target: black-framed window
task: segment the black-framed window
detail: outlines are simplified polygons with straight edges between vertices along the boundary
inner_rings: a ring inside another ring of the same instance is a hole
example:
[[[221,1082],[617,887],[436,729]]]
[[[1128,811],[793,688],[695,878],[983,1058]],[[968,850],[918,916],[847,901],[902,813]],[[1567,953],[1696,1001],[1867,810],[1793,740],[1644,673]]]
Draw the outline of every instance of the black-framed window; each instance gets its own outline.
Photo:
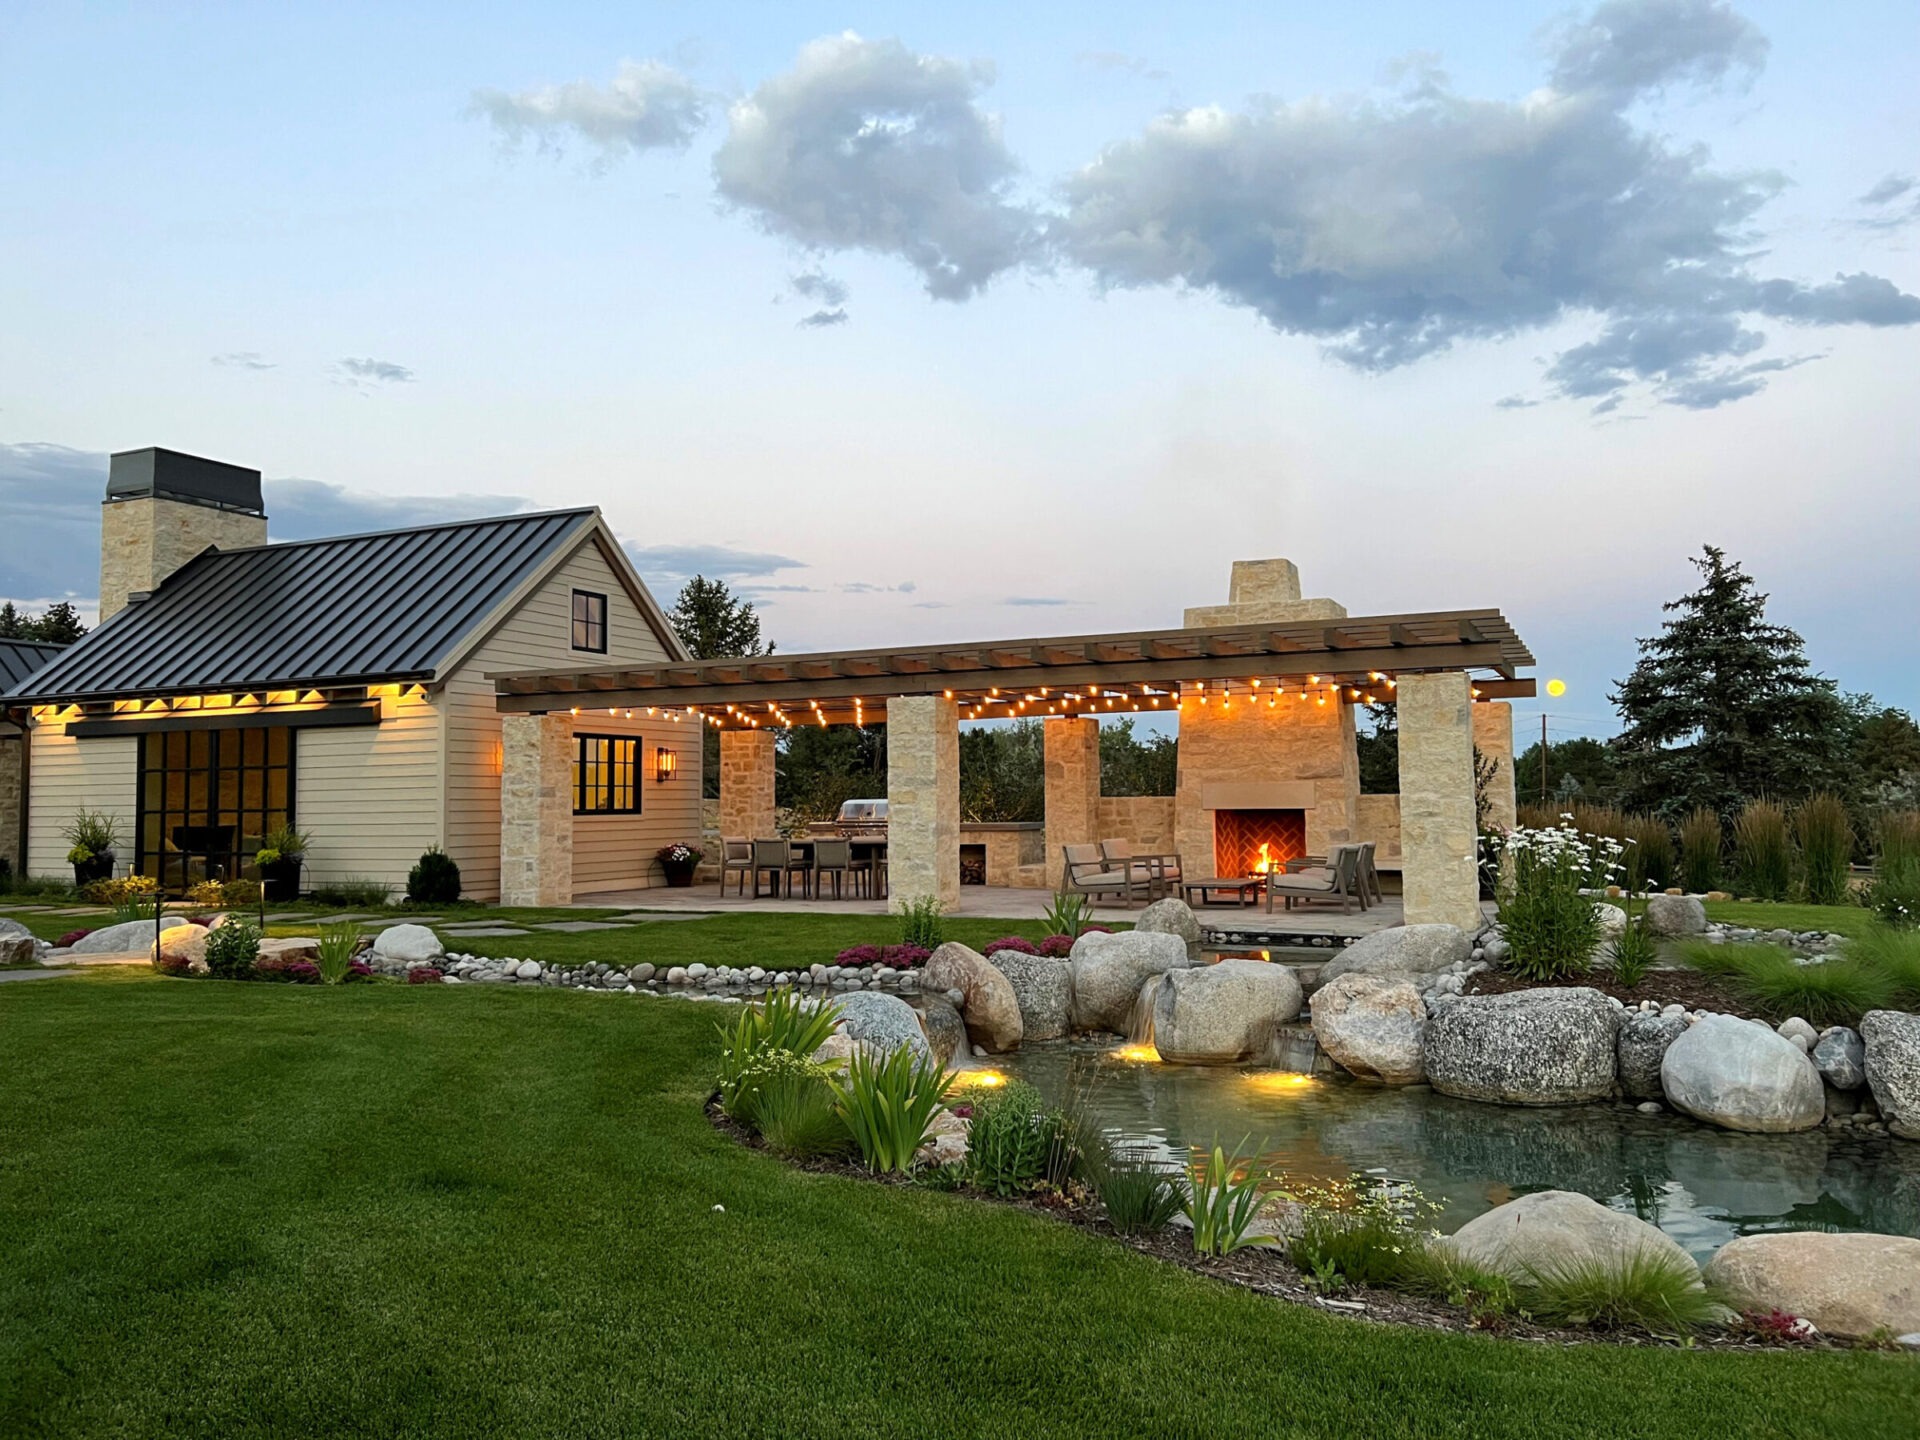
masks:
[[[642,789],[640,767],[641,739],[636,736],[577,735],[574,775],[575,794],[574,814],[640,813],[642,806]]]
[[[608,648],[607,639],[607,598],[606,594],[577,590],[572,590],[571,605],[571,647],[576,650],[606,653]]]
[[[203,880],[236,878],[271,830],[294,822],[295,731],[288,726],[161,731],[141,735],[137,870],[174,890]]]

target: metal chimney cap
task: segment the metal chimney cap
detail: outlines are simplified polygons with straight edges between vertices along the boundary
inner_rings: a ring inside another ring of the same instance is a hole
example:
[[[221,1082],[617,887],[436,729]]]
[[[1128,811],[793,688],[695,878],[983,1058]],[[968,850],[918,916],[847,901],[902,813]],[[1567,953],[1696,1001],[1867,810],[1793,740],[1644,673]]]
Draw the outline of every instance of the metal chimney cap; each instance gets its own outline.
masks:
[[[260,471],[156,447],[111,454],[106,502],[146,498],[165,498],[179,502],[265,515]]]

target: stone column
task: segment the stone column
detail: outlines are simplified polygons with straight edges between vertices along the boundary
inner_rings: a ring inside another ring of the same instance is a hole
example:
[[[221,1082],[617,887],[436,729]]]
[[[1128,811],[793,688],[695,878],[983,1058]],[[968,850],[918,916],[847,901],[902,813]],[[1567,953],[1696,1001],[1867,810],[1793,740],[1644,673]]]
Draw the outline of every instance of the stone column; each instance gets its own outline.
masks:
[[[888,801],[888,863],[890,894],[898,902],[936,895],[944,906],[953,906],[959,901],[959,759],[957,702],[938,696],[890,697],[887,711]]]
[[[501,848],[501,901],[502,905],[541,906],[565,905],[572,901],[574,762],[573,719],[568,713],[502,716]]]
[[[1047,719],[1043,722],[1044,750],[1044,810],[1047,881],[1051,889],[1061,889],[1065,882],[1064,845],[1097,843],[1097,821],[1100,792],[1099,726],[1096,719],[1089,717]]]
[[[1517,822],[1517,799],[1515,782],[1512,707],[1505,701],[1481,701],[1472,705],[1472,742],[1480,755],[1497,763],[1497,769],[1488,787],[1490,803],[1487,821],[1489,827],[1512,828]]]
[[[722,837],[771,839],[777,835],[775,800],[775,737],[771,730],[742,729],[720,731],[719,825]]]
[[[1470,684],[1464,671],[1401,675],[1398,680],[1399,768],[1405,920],[1407,924],[1450,923],[1473,934],[1484,921],[1478,902],[1475,811],[1472,766],[1473,729]]]

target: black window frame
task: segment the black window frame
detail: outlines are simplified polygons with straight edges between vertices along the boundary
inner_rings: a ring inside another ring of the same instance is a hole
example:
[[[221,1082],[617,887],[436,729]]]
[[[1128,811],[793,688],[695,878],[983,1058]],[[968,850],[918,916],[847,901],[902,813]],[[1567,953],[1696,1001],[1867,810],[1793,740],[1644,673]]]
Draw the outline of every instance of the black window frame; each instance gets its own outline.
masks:
[[[576,732],[573,780],[573,812],[574,816],[637,815],[643,812],[644,776],[641,769],[643,739],[640,735]],[[589,746],[604,745],[606,749],[601,756],[589,756]],[[588,804],[590,787],[594,799],[604,803]],[[624,788],[625,803],[621,803]]]
[[[151,876],[166,890],[183,889],[191,880],[189,861],[199,858],[208,878],[236,879],[253,857],[246,841],[258,840],[277,825],[297,826],[298,726],[255,726],[183,727],[143,733],[137,737],[136,818],[133,873]],[[233,816],[233,847],[223,852],[168,850],[168,831],[180,828],[218,829],[227,815]],[[168,778],[181,776],[185,799],[177,809],[168,799]],[[230,809],[221,802],[222,780],[229,775],[238,802]],[[247,804],[248,777],[258,780],[260,803]],[[282,778],[283,807],[272,805],[275,776]],[[276,736],[284,736],[283,758],[275,759]],[[152,844],[148,835],[150,817],[159,828]],[[193,804],[196,779],[200,784],[201,804]],[[169,862],[177,862],[178,874],[168,873]],[[203,736],[204,755],[195,754]],[[258,835],[250,831],[250,821],[258,825]]]
[[[570,612],[570,632],[571,648],[576,651],[601,654],[608,653],[608,595],[576,588],[571,591]],[[584,614],[582,601],[587,602]]]

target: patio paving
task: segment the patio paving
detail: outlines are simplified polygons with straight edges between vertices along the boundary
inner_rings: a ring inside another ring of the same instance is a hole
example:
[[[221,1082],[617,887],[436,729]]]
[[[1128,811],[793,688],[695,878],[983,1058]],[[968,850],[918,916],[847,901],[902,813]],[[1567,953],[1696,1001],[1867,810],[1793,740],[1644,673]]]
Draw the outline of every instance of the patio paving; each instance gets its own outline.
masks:
[[[554,921],[537,923],[532,928],[544,931],[567,933],[579,933],[630,928],[627,924],[608,921],[582,921]]]
[[[525,928],[508,925],[480,925],[461,928],[444,927],[441,932],[443,936],[457,939],[480,938],[503,938],[527,935],[529,931]]]
[[[50,978],[72,973],[70,970],[28,969],[18,969],[16,970],[0,970],[0,983]]]

